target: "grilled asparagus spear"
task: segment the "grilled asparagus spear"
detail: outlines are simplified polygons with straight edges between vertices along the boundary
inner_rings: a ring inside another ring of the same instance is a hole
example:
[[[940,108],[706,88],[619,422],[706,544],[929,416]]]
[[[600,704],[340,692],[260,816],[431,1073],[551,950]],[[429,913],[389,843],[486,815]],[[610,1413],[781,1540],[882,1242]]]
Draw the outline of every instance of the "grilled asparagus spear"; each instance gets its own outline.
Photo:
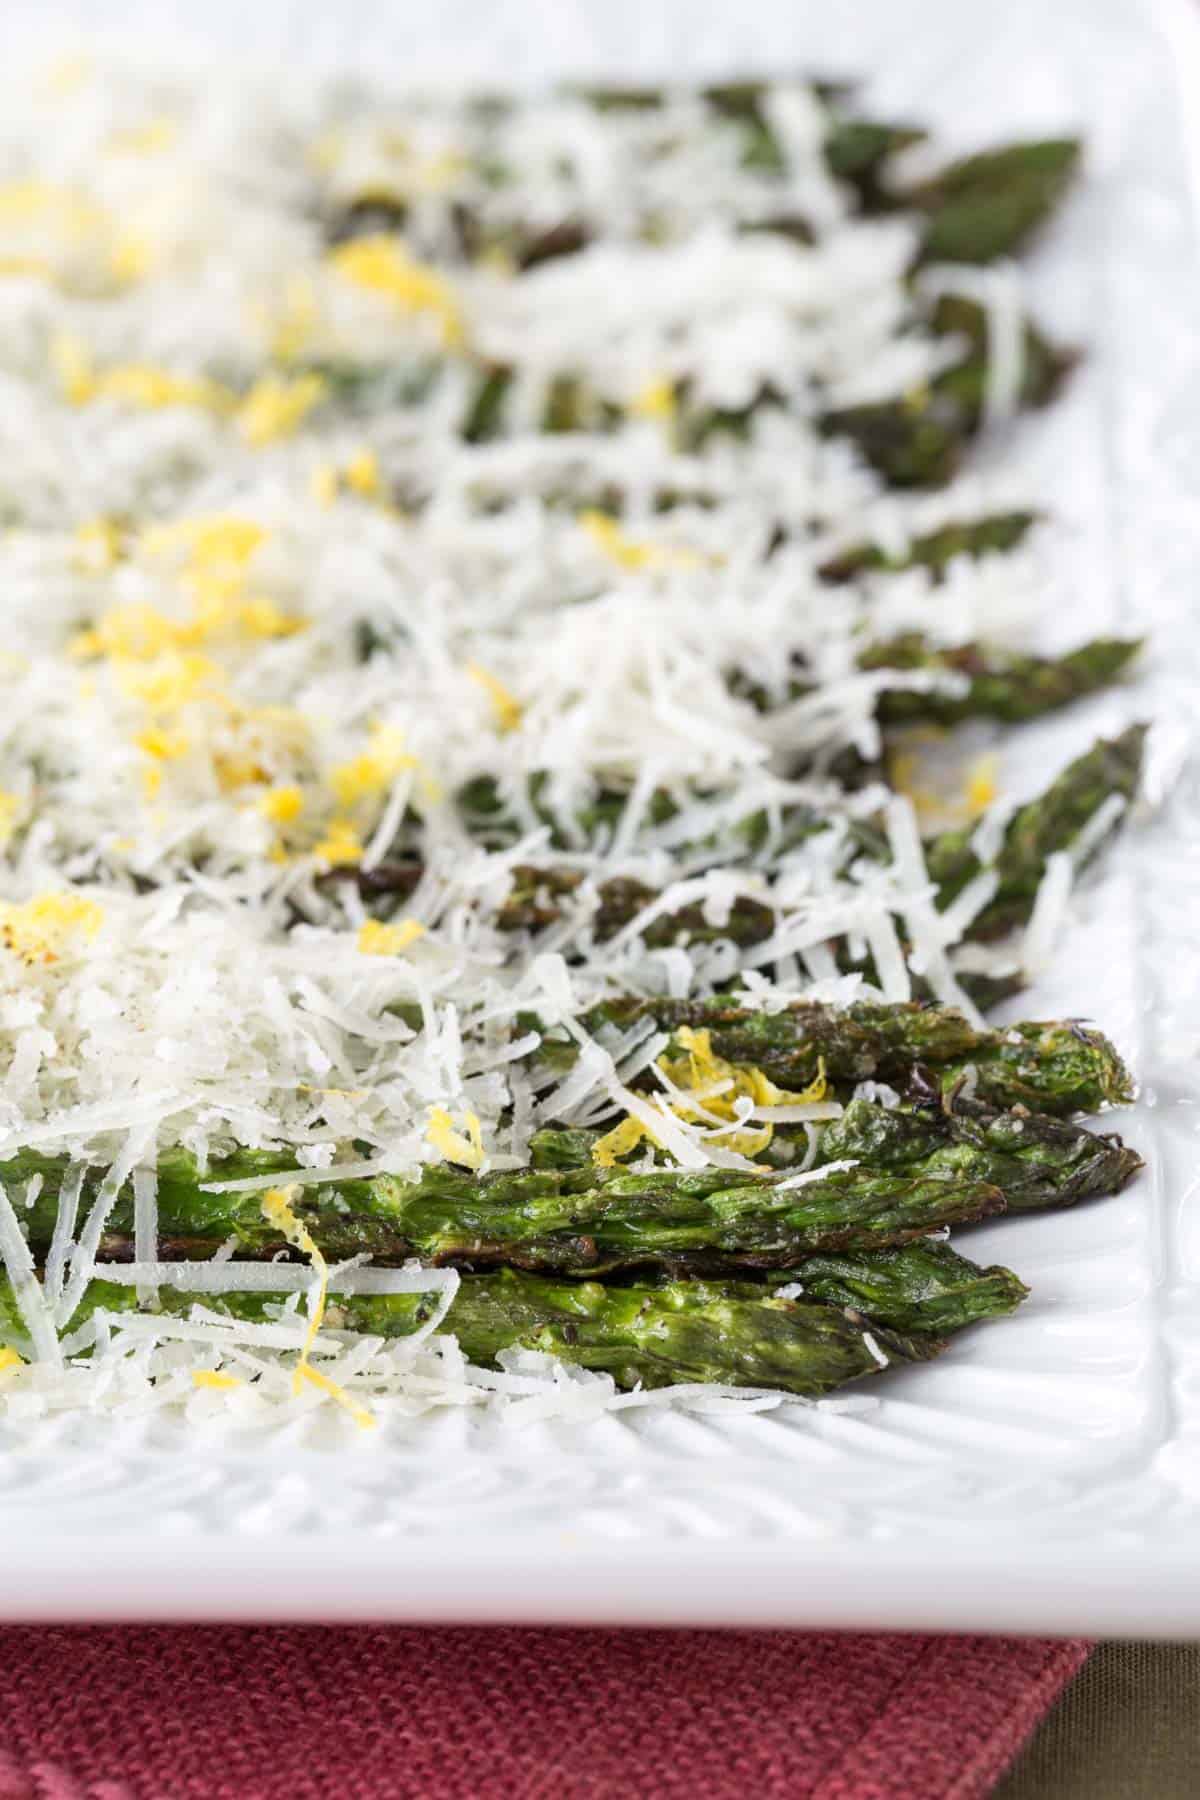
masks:
[[[1097,638],[1062,656],[1039,656],[973,643],[950,647],[932,645],[922,633],[911,632],[882,643],[872,644],[858,656],[863,669],[924,670],[964,675],[969,685],[963,694],[890,690],[879,697],[878,717],[885,726],[930,721],[947,727],[971,718],[989,717],[1009,723],[1023,723],[1109,686],[1141,648],[1140,640]]]
[[[1000,849],[991,865],[999,876],[999,887],[986,908],[974,920],[970,935],[978,940],[1000,937],[1028,918],[1050,854],[1073,846],[1092,820],[1114,799],[1131,802],[1139,788],[1147,727],[1135,724],[1115,739],[1101,739],[1067,767],[1041,795],[1018,809],[1008,822]],[[946,831],[926,843],[926,867],[936,887],[939,907],[948,905],[984,866],[975,849],[973,827]],[[1090,847],[1089,858],[1100,848],[1100,839]]]
[[[492,1366],[502,1350],[523,1348],[546,1353],[565,1363],[609,1373],[619,1388],[657,1388],[686,1382],[770,1388],[814,1398],[889,1365],[929,1360],[946,1347],[931,1325],[936,1316],[960,1323],[1011,1309],[1024,1291],[1006,1271],[982,1271],[977,1282],[933,1274],[925,1328],[911,1335],[898,1333],[856,1311],[807,1299],[783,1298],[756,1284],[691,1281],[652,1286],[608,1287],[594,1281],[558,1282],[508,1269],[463,1279],[445,1322],[470,1361]],[[327,1314],[329,1325],[393,1339],[408,1336],[428,1317],[428,1295],[338,1296]],[[268,1297],[244,1293],[215,1297],[163,1287],[158,1291],[161,1311],[183,1315],[196,1303],[257,1324],[275,1316]],[[99,1309],[119,1314],[138,1310],[135,1289],[98,1279],[90,1282],[73,1322],[77,1327]],[[886,1305],[892,1289],[916,1290],[922,1283],[885,1273],[857,1277],[849,1268],[835,1277],[851,1292],[856,1279]],[[23,1342],[23,1326],[8,1283],[0,1284],[0,1327],[9,1341]],[[912,1302],[896,1308],[922,1317],[922,1300],[915,1290]],[[832,1284],[832,1273],[817,1278]]]
[[[1089,823],[1112,798],[1132,799],[1139,781],[1146,728],[1137,725],[1115,740],[1100,740],[1062,773],[1039,798],[1018,809],[1005,827],[997,854],[987,864],[998,876],[997,892],[967,930],[969,940],[987,940],[1002,936],[1028,920],[1050,854],[1072,847]],[[736,896],[721,924],[710,922],[700,901],[654,917],[644,926],[644,939],[652,949],[684,940],[693,943],[725,939],[748,949],[771,938],[779,920],[769,896]],[[553,865],[515,865],[509,895],[495,916],[501,930],[542,929],[560,920],[587,877],[579,870]],[[975,827],[950,829],[925,841],[926,866],[936,883],[938,906],[946,907],[985,866],[974,849]],[[368,871],[349,865],[331,870],[325,881],[354,880],[363,898],[384,916],[411,896],[425,873],[419,860],[384,861]],[[614,877],[599,883],[591,925],[598,941],[607,941],[627,926],[657,897],[654,889],[631,877]],[[866,820],[853,827],[856,851],[885,861],[890,853],[885,834]],[[984,980],[972,996],[985,1008],[1021,985],[1002,981],[995,990]],[[805,810],[792,824],[798,841],[822,828],[816,814]]]
[[[827,559],[819,571],[823,579],[832,582],[847,581],[864,572],[876,570],[897,572],[913,566],[926,567],[939,579],[951,561],[960,556],[978,557],[991,552],[1002,552],[1018,546],[1036,521],[1037,514],[1027,511],[1013,511],[947,524],[913,539],[903,553],[894,556],[878,545],[865,542],[851,546]]]
[[[875,714],[885,727],[931,722],[946,728],[973,718],[991,718],[1010,723],[1023,723],[1070,704],[1112,684],[1141,647],[1141,639],[1096,638],[1061,656],[1034,655],[976,641],[950,645],[936,644],[923,632],[912,630],[886,640],[868,642],[856,655],[859,668],[869,671],[919,672],[965,678],[963,691],[916,691],[899,685],[882,691]],[[762,687],[735,674],[730,686],[764,712],[770,710],[770,698]],[[799,678],[789,684],[784,705],[814,692],[813,685],[804,679],[804,658],[794,659]]]
[[[823,1068],[835,1089],[873,1078],[904,1087],[918,1064],[931,1068],[946,1092],[969,1070],[975,1070],[975,1094],[983,1103],[1003,1108],[1019,1104],[1057,1116],[1096,1111],[1106,1104],[1130,1102],[1134,1096],[1131,1078],[1114,1046],[1099,1033],[1072,1022],[1023,1022],[997,1029],[974,1026],[955,1009],[916,1003],[858,1002],[843,1010],[803,1000],[771,1013],[743,1008],[722,999],[690,1000],[618,998],[593,1008],[583,1020],[593,1036],[607,1025],[625,1029],[645,1018],[663,1032],[707,1030],[713,1055],[735,1065],[756,1067],[781,1088],[801,1092]],[[577,1046],[563,1034],[548,1032],[533,1055],[534,1064],[555,1075],[574,1066]],[[684,1046],[671,1046],[666,1054],[679,1054]]]
[[[986,263],[1020,250],[1060,203],[1078,168],[1082,147],[1077,139],[1053,139],[1013,144],[967,157],[944,168],[930,181],[903,193],[903,203],[920,208],[927,215],[921,259],[926,262]]]
[[[939,1226],[1004,1210],[1058,1204],[1120,1187],[1141,1164],[1121,1143],[1021,1111],[1011,1116],[982,1109],[946,1120],[939,1111],[897,1112],[855,1101],[823,1135],[822,1158],[843,1165],[802,1179],[769,1171],[597,1168],[579,1158],[588,1141],[573,1133],[568,1145],[535,1144],[535,1167],[476,1176],[449,1165],[428,1166],[409,1179],[386,1175],[301,1188],[294,1207],[328,1256],[421,1257],[484,1266],[501,1263],[571,1275],[650,1266],[697,1273],[789,1267],[814,1250],[899,1243]],[[859,1007],[840,1015],[811,1004],[772,1015],[662,1001],[604,1008],[609,1023],[647,1014],[669,1028],[707,1029],[713,1053],[799,1087],[818,1058],[843,1082],[906,1068],[936,1099],[971,1068],[977,1093],[1012,1104],[1037,1095],[1066,1111],[1129,1095],[1128,1079],[1110,1044],[1078,1027],[1025,1025],[1003,1033],[974,1030],[962,1017],[936,1009]],[[208,1254],[232,1237],[247,1255],[272,1255],[279,1241],[254,1192],[211,1191],[188,1152],[176,1148],[158,1161],[158,1218],[161,1254],[170,1257]],[[3,1165],[6,1180],[41,1178],[41,1189],[25,1209],[24,1225],[35,1252],[48,1248],[68,1159],[29,1151]],[[207,1183],[286,1173],[291,1160],[284,1154],[242,1151],[218,1164]],[[109,1217],[105,1254],[126,1252],[133,1228],[132,1201],[120,1195]]]
[[[923,1238],[893,1249],[817,1254],[784,1275],[767,1278],[773,1284],[795,1283],[804,1297],[855,1310],[897,1331],[949,1335],[981,1319],[1013,1312],[1029,1290],[1011,1271],[1001,1266],[981,1267],[958,1254],[943,1242]]]
[[[968,346],[962,360],[941,372],[926,387],[889,400],[829,410],[820,421],[827,434],[851,437],[866,460],[894,487],[944,486],[960,464],[964,452],[982,423],[988,375],[988,330],[985,310],[977,301],[946,293],[938,299],[926,323],[936,334],[962,336]],[[1023,330],[1018,400],[1022,407],[1042,407],[1055,397],[1076,359],[1074,353],[1054,346],[1029,322]]]
[[[447,1164],[426,1167],[410,1179],[386,1175],[299,1188],[292,1207],[330,1260],[362,1253],[394,1261],[415,1255],[426,1261],[478,1267],[505,1265],[558,1274],[589,1275],[649,1267],[700,1275],[792,1266],[813,1250],[899,1244],[945,1224],[974,1220],[1003,1210],[1003,1195],[986,1180],[924,1173],[916,1161],[902,1174],[873,1168],[832,1169],[804,1181],[772,1171],[658,1169],[637,1173],[621,1168],[522,1169],[477,1175]],[[158,1188],[159,1247],[163,1257],[203,1257],[233,1237],[241,1254],[270,1257],[280,1249],[279,1233],[263,1214],[258,1193],[206,1191],[192,1157],[178,1149],[160,1157]],[[35,1254],[49,1247],[65,1160],[22,1153],[4,1167],[7,1180],[41,1173],[43,1189],[22,1215]],[[121,1195],[111,1212],[102,1255],[128,1254],[133,1232],[132,1201]],[[221,1162],[207,1180],[276,1172],[289,1159],[242,1153]]]
[[[509,1269],[464,1276],[443,1324],[473,1364],[492,1367],[503,1350],[531,1348],[566,1362],[609,1371],[621,1387],[704,1380],[730,1385],[759,1385],[813,1396],[881,1366],[861,1335],[868,1324],[877,1349],[892,1362],[920,1360],[941,1350],[940,1340],[980,1320],[1013,1312],[1028,1291],[1012,1272],[1002,1267],[981,1268],[939,1243],[921,1240],[897,1249],[817,1256],[777,1278],[775,1288],[748,1282],[696,1282],[613,1288],[593,1282],[568,1283]],[[325,1327],[392,1339],[410,1335],[429,1318],[429,1295],[337,1295],[328,1308]],[[163,1285],[157,1308],[168,1315],[185,1315],[195,1302],[239,1320],[267,1323],[277,1306],[268,1296],[237,1292],[219,1298]],[[104,1279],[102,1271],[88,1286],[71,1324],[78,1328],[99,1309],[117,1315],[138,1310],[136,1290]],[[0,1283],[0,1328],[7,1342],[24,1342],[24,1326],[8,1282]],[[789,1282],[803,1289],[799,1295],[776,1291]]]
[[[850,1160],[875,1170],[987,1180],[1002,1191],[1008,1212],[1020,1212],[1068,1206],[1079,1200],[1119,1192],[1143,1166],[1141,1157],[1113,1133],[1095,1134],[1073,1123],[1020,1106],[1007,1111],[966,1100],[952,1089],[946,1094],[932,1071],[916,1068],[908,1093],[922,1095],[925,1104],[885,1107],[865,1099],[850,1100],[841,1116],[823,1127],[815,1166]],[[577,1128],[562,1130],[547,1129],[535,1134],[530,1153],[537,1167],[578,1168],[590,1162],[599,1133]],[[796,1127],[778,1126],[771,1143],[760,1155],[785,1170],[792,1160]]]

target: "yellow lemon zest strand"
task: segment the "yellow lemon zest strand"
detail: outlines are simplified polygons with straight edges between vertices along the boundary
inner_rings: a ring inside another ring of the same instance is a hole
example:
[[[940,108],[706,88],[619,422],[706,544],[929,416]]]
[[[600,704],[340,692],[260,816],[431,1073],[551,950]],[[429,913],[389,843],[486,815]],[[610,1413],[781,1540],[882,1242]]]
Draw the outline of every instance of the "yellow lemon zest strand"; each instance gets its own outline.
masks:
[[[214,411],[226,410],[228,403],[227,395],[218,385],[203,377],[186,376],[151,365],[129,364],[109,368],[96,378],[95,395],[101,399],[112,399],[131,407],[144,410],[184,407]]]
[[[22,958],[27,964],[56,962],[67,940],[79,936],[89,941],[97,935],[103,921],[103,909],[94,901],[75,893],[46,893],[21,904],[0,904],[0,944]]]
[[[645,384],[634,397],[627,409],[633,416],[672,422],[677,414],[677,400],[674,384],[665,377],[660,377]]]
[[[301,1353],[301,1367],[307,1361],[322,1322],[327,1301],[328,1267],[323,1254],[306,1227],[292,1209],[291,1201],[300,1191],[298,1187],[271,1188],[264,1193],[261,1205],[262,1214],[268,1223],[281,1232],[287,1242],[307,1256],[318,1279],[316,1299],[310,1307],[308,1327]],[[293,1384],[295,1393],[300,1391],[299,1369]]]
[[[319,323],[319,309],[314,284],[308,276],[294,274],[284,285],[281,305],[273,318],[268,316],[269,344],[271,355],[281,362],[290,362],[303,353],[311,344]]]
[[[492,705],[498,726],[503,734],[519,729],[523,716],[523,706],[499,679],[476,663],[472,662],[467,666],[466,674],[485,691]]]
[[[331,464],[324,464],[314,469],[309,479],[309,490],[312,497],[317,504],[323,507],[331,507],[337,499],[339,486],[339,477],[337,468]]]
[[[344,467],[343,474],[347,486],[364,498],[379,498],[383,490],[382,479],[377,455],[370,447],[363,447],[351,457]]]
[[[213,1370],[197,1369],[192,1372],[192,1382],[196,1388],[223,1391],[235,1389],[243,1385],[241,1378]]]
[[[12,836],[19,820],[23,805],[21,800],[16,794],[0,789],[0,847],[7,843]]]
[[[577,521],[601,552],[620,567],[629,571],[672,565],[683,567],[696,567],[704,560],[694,552],[685,548],[642,543],[628,538],[611,515],[597,509],[585,509],[578,514]]]
[[[100,517],[82,524],[75,530],[75,549],[72,559],[73,567],[83,573],[100,575],[109,572],[119,562],[121,555],[121,532],[116,522],[110,518]]]
[[[303,812],[305,805],[305,797],[298,785],[286,784],[271,788],[257,799],[257,809],[271,822],[283,825],[295,822]]]
[[[385,489],[377,455],[371,448],[365,447],[354,454],[341,468],[331,463],[318,466],[309,477],[309,491],[313,499],[323,507],[331,506],[344,490],[366,499],[381,501],[385,499]]]
[[[116,236],[110,245],[108,256],[109,269],[115,280],[123,286],[128,286],[144,278],[151,270],[154,260],[154,247],[144,235],[130,231],[123,231]]]
[[[376,724],[370,727],[370,748],[357,757],[332,769],[329,777],[330,785],[340,805],[349,807],[359,800],[375,798],[387,791],[402,770],[418,768],[417,759],[406,751],[404,734],[399,727]]]
[[[2,1345],[0,1349],[0,1373],[6,1374],[25,1365],[25,1360],[15,1348],[9,1345]]]
[[[145,603],[123,603],[109,609],[95,627],[77,634],[69,644],[70,653],[77,657],[106,657],[119,661],[150,661],[166,652],[193,641],[193,636],[185,626]]]
[[[242,437],[252,447],[257,448],[292,435],[326,396],[327,383],[318,375],[306,374],[289,381],[273,376],[263,376],[236,407],[235,422]]]
[[[375,1416],[366,1408],[357,1403],[350,1394],[327,1375],[309,1363],[304,1362],[296,1370],[296,1381],[301,1387],[306,1381],[336,1401],[361,1429],[375,1429],[377,1422]]]
[[[156,527],[142,533],[137,544],[138,553],[153,560],[169,557],[178,564],[178,577],[190,600],[190,615],[180,619],[145,603],[122,603],[109,608],[94,627],[77,634],[69,646],[77,657],[108,656],[119,670],[124,662],[152,661],[167,654],[190,652],[214,638],[268,639],[287,636],[307,628],[308,621],[287,614],[269,597],[245,593],[248,564],[267,533],[253,521],[220,515]],[[116,542],[114,525],[109,534],[108,549]]]
[[[293,434],[327,393],[327,384],[321,376],[310,373],[290,379],[265,374],[243,395],[208,377],[183,375],[151,364],[125,364],[97,370],[87,346],[71,333],[57,333],[50,343],[50,364],[66,400],[79,407],[105,398],[135,409],[150,410],[176,406],[194,407],[225,419],[231,417],[242,438],[255,449]]]
[[[432,314],[439,323],[443,345],[448,349],[461,348],[465,336],[460,310],[450,285],[436,270],[414,259],[401,241],[387,235],[373,235],[352,239],[331,251],[328,259],[333,271],[355,285],[388,298],[406,312]]]
[[[146,528],[138,536],[138,550],[151,558],[182,557],[194,568],[210,572],[241,571],[267,539],[268,530],[255,520],[231,512],[194,515]]]
[[[120,282],[131,278],[123,248],[126,234],[119,230],[114,216],[67,188],[32,180],[0,184],[0,225],[5,233],[5,254],[0,259],[0,275],[35,276],[66,286],[80,267],[80,253],[93,266],[106,260],[112,273]],[[23,232],[34,234],[25,244],[20,241]]]
[[[633,1116],[628,1116],[595,1142],[592,1149],[592,1161],[599,1167],[609,1167],[634,1150],[647,1138],[657,1142],[647,1126]]]
[[[190,740],[182,732],[153,727],[137,735],[134,741],[138,748],[159,761],[177,760],[187,754]]]
[[[309,1359],[325,1313],[328,1296],[328,1266],[322,1253],[305,1226],[292,1209],[291,1200],[299,1190],[294,1187],[290,1189],[270,1189],[264,1194],[261,1209],[268,1223],[278,1229],[290,1244],[308,1257],[318,1282],[315,1302],[310,1305],[308,1327],[298,1363],[293,1376],[293,1393],[299,1395],[308,1381],[345,1408],[361,1427],[373,1427],[376,1421],[367,1410],[357,1405],[343,1388],[313,1367]]]
[[[236,395],[208,377],[185,376],[148,364],[128,364],[97,371],[87,345],[72,333],[56,332],[49,345],[50,364],[66,400],[79,407],[105,398],[136,409],[150,410],[183,405],[226,415],[236,405]]]
[[[132,697],[141,700],[154,713],[171,713],[196,701],[224,698],[222,670],[211,659],[199,653],[171,649],[143,661],[130,657],[116,657],[120,686]]]
[[[992,753],[977,758],[968,768],[965,786],[965,798],[970,814],[974,816],[986,811],[996,800],[999,792],[998,771],[998,758]]]
[[[357,948],[362,954],[376,956],[389,956],[401,953],[426,933],[425,926],[411,918],[395,923],[385,923],[375,920],[366,920],[359,929],[357,936]]]
[[[637,543],[627,538],[610,515],[596,509],[587,509],[578,514],[578,522],[592,540],[595,546],[619,566],[631,570],[640,569],[655,559],[654,547]]]
[[[345,818],[333,818],[327,827],[324,835],[313,847],[313,854],[331,866],[352,865],[360,862],[364,853],[364,847],[353,823]]]
[[[466,1135],[456,1129],[452,1117],[444,1108],[434,1107],[424,1136],[441,1154],[445,1160],[475,1171],[479,1170],[484,1159],[481,1126],[478,1117],[471,1111],[463,1115],[467,1130]]]
[[[81,339],[69,332],[56,332],[49,342],[49,364],[66,400],[73,405],[80,406],[87,404],[96,397],[96,378],[90,352]]]
[[[757,1066],[731,1063],[713,1053],[710,1031],[681,1027],[674,1036],[684,1056],[659,1058],[657,1066],[674,1088],[696,1094],[695,1105],[673,1098],[669,1109],[681,1122],[710,1126],[714,1119],[728,1121],[732,1129],[716,1133],[712,1142],[750,1158],[760,1155],[772,1141],[774,1128],[770,1120],[759,1126],[745,1126],[740,1119],[736,1101],[749,1099],[753,1106],[817,1103],[827,1095],[827,1084],[824,1061],[819,1058],[816,1078],[800,1094],[781,1090]],[[593,1162],[608,1167],[647,1140],[656,1144],[660,1141],[649,1125],[629,1116],[593,1145]]]

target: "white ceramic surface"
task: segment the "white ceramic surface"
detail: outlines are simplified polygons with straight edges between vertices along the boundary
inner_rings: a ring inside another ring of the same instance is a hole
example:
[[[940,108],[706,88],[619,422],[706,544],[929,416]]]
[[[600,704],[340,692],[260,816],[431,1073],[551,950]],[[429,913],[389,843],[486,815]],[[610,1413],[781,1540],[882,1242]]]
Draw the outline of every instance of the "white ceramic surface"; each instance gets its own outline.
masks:
[[[1136,688],[1022,738],[1013,772],[1058,763],[1091,735],[1141,713],[1163,720],[1155,760],[1166,803],[1077,899],[1070,949],[1024,1011],[1089,1011],[1115,1033],[1144,1079],[1144,1102],[1117,1122],[1148,1156],[1149,1174],[1124,1196],[1063,1215],[995,1225],[961,1236],[970,1255],[1012,1263],[1035,1289],[1017,1319],[967,1335],[937,1364],[884,1377],[876,1409],[848,1414],[794,1406],[751,1417],[630,1412],[584,1427],[506,1428],[489,1419],[440,1414],[332,1451],[317,1441],[201,1446],[162,1422],[107,1427],[86,1418],[0,1435],[0,1618],[129,1617],[720,1622],[1200,1635],[1200,1108],[1200,811],[1196,771],[1184,759],[1200,694],[1200,288],[1188,106],[1200,95],[1200,23],[1184,0],[842,0],[741,1],[445,0],[439,10],[368,0],[338,8],[278,0],[138,6],[120,0],[5,9],[0,44],[84,28],[125,39],[140,15],[159,42],[241,50],[289,66],[352,63],[409,76],[436,68],[491,80],[588,69],[632,76],[772,67],[871,73],[878,101],[935,121],[949,143],[981,143],[1010,128],[1079,127],[1091,146],[1087,184],[1033,264],[1033,299],[1050,326],[1089,345],[1089,359],[1068,400],[1009,444],[1062,527],[1050,540],[1049,592],[1067,630],[1144,629],[1153,645]]]

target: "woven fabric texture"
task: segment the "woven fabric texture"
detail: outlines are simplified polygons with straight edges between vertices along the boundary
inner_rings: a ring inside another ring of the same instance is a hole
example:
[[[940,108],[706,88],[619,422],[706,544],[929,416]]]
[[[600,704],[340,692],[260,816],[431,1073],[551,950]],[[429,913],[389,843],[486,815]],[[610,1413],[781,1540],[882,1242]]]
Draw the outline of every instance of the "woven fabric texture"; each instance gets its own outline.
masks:
[[[1075,1641],[749,1633],[504,1629],[28,1628],[0,1630],[0,1800],[427,1800],[566,1800],[636,1795],[675,1800],[727,1795],[822,1800],[968,1800],[988,1794],[1088,1652]]]
[[[1120,1642],[1098,1646],[1078,1679],[1063,1694],[997,1793],[997,1800],[1182,1800],[1193,1800],[1200,1791],[1200,1644]]]

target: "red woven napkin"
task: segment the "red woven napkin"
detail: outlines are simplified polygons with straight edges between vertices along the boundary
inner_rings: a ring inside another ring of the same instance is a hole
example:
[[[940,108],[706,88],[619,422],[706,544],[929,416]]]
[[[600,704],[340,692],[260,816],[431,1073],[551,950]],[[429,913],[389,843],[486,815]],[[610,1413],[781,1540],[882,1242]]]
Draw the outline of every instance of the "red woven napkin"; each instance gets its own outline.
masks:
[[[574,1796],[697,1800],[728,1795],[743,1800],[968,1800],[988,1793],[1088,1652],[1081,1641],[657,1630],[146,1628],[31,1628],[0,1630],[0,1800],[457,1800],[570,1800]]]

